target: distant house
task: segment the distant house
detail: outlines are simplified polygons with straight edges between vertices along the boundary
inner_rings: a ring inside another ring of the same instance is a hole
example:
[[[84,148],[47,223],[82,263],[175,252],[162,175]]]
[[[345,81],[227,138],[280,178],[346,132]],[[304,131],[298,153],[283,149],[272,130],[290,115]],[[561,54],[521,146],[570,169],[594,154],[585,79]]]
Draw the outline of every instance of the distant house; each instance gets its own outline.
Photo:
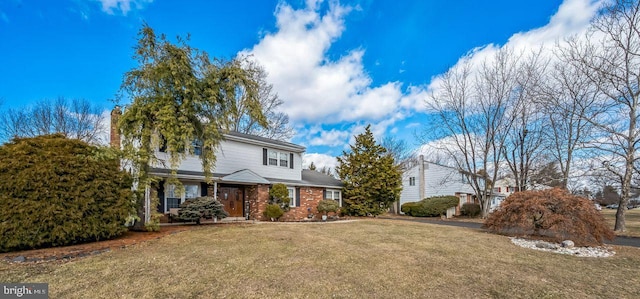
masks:
[[[455,196],[460,198],[460,203],[455,213],[459,214],[461,206],[465,203],[478,203],[475,192],[472,187],[469,180],[469,174],[455,168],[441,165],[431,162],[424,161],[424,157],[421,155],[416,163],[409,168],[403,175],[402,190],[399,205],[409,202],[416,202],[428,197],[439,196]]]
[[[151,166],[150,174],[162,178],[157,187],[150,190],[149,194],[157,194],[160,201],[158,212],[166,214],[173,208],[178,208],[181,203],[188,199],[203,196],[215,196],[224,206],[224,210],[237,219],[246,219],[265,220],[263,214],[268,202],[270,185],[281,183],[287,186],[291,200],[290,209],[282,218],[287,221],[300,221],[315,213],[319,217],[316,208],[319,201],[325,198],[337,200],[342,206],[342,182],[332,177],[315,171],[302,169],[302,158],[305,148],[295,144],[241,133],[231,132],[224,135],[224,139],[216,150],[217,159],[211,184],[206,183],[199,154],[200,150],[196,147],[193,155],[187,155],[178,168],[177,177],[184,187],[181,193],[176,186],[166,183],[171,171],[167,166],[168,155],[163,148],[156,149],[155,155],[159,162]],[[115,130],[111,129],[111,145],[119,146],[120,137]],[[114,129],[119,114],[112,113],[111,124]]]
[[[491,199],[490,206],[490,210],[493,210],[500,206],[501,203],[509,196],[514,193],[519,191],[519,187],[516,187],[516,183],[514,179],[510,177],[505,177],[497,180],[494,184],[493,195]],[[552,187],[546,185],[538,184],[532,184],[527,186],[527,190],[542,190],[551,189]]]

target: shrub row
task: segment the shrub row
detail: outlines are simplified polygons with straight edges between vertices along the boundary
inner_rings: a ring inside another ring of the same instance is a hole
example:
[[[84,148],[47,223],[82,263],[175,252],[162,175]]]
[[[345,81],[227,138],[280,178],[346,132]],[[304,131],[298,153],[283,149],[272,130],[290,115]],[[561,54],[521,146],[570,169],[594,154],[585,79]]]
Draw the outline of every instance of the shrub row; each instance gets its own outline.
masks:
[[[435,197],[426,198],[418,202],[412,202],[406,203],[402,205],[401,210],[404,214],[411,216],[418,217],[432,217],[439,216],[445,214],[447,209],[457,206],[459,203],[459,198],[455,196],[439,196]]]

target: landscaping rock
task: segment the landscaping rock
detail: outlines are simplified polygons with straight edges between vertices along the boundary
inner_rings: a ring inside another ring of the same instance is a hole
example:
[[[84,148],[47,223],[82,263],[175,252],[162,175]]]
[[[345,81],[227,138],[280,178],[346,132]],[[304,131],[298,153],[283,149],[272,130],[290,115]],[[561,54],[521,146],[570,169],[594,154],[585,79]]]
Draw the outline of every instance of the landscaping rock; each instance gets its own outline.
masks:
[[[557,249],[557,245],[550,243],[542,241],[538,241],[540,242],[536,242],[535,246],[538,248],[549,249],[553,249],[551,250]]]
[[[574,247],[570,248],[566,247],[562,247],[560,244],[556,244],[542,241],[530,240],[523,239],[519,238],[510,238],[513,243],[519,246],[532,249],[551,252],[555,253],[572,255],[580,257],[609,257],[615,255],[615,251],[611,250],[611,248],[607,246],[593,247]]]
[[[561,247],[566,248],[573,248],[575,245],[573,241],[569,240],[565,240],[561,243]]]
[[[26,258],[23,256],[19,256],[14,258],[13,257],[12,262],[19,262],[21,263],[26,261]]]

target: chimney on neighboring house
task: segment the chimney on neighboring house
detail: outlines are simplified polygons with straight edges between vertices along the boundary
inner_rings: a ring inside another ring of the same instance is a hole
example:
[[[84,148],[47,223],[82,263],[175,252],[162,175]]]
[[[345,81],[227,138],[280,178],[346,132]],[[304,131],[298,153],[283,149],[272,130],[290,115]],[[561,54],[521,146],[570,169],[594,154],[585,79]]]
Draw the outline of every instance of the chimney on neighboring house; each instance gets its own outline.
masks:
[[[120,106],[116,105],[112,111],[111,112],[110,117],[111,115],[110,128],[110,143],[111,147],[119,149],[121,148],[121,141],[118,126],[119,119],[122,114],[122,111]]]

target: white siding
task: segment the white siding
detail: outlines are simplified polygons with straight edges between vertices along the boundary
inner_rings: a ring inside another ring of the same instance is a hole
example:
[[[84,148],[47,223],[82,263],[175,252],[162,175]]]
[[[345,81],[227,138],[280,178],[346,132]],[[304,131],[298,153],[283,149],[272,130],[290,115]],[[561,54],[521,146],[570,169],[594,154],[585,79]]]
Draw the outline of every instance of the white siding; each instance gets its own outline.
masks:
[[[443,196],[449,195],[454,196],[458,193],[469,194],[476,194],[469,183],[463,182],[463,175],[456,169],[428,162],[424,162],[424,197]],[[401,193],[400,202],[401,205],[408,202],[415,202],[421,200],[419,190],[420,183],[418,181],[420,177],[419,172],[419,166],[418,164],[406,171],[403,177],[403,189]],[[410,177],[416,177],[416,185],[411,187],[409,181]],[[464,203],[461,199],[461,205]]]
[[[248,169],[265,178],[275,178],[287,180],[301,180],[302,160],[301,153],[287,152],[292,153],[294,157],[293,162],[294,168],[277,166],[263,165],[263,147],[261,146],[229,140],[223,140],[216,152],[217,159],[214,173],[229,174],[242,169]],[[202,165],[199,156],[188,155],[181,163],[178,169],[188,171],[202,171]],[[167,153],[160,152],[156,152],[157,157],[161,160],[167,160]],[[169,168],[168,164],[165,168]],[[156,167],[161,167],[157,164]]]
[[[456,169],[426,162],[425,165],[425,197],[449,195],[454,195],[457,193],[464,193],[473,194],[475,193],[470,184],[463,182],[462,174]]]
[[[400,205],[409,202],[415,202],[421,200],[419,197],[419,169],[418,165],[416,165],[409,169],[403,174],[402,185],[402,189],[400,199]],[[413,186],[410,185],[409,181],[411,177],[415,177],[415,185]]]

